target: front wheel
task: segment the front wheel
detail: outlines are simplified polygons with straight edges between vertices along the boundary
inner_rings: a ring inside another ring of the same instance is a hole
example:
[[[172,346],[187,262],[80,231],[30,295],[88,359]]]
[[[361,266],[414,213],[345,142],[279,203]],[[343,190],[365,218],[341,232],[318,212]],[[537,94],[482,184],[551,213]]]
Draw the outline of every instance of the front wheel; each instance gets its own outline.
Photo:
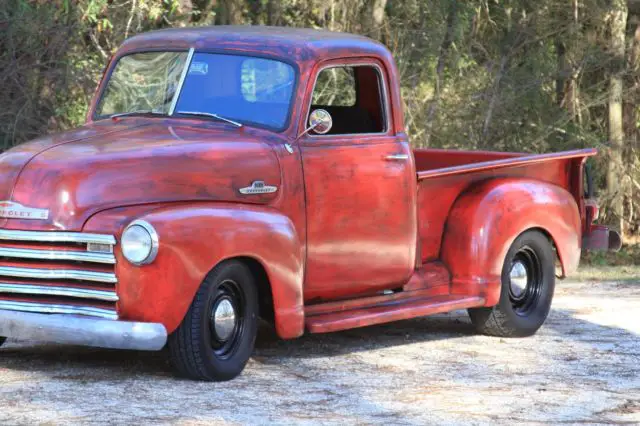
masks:
[[[549,239],[543,234],[537,231],[527,231],[520,235],[511,246],[506,256],[501,275],[501,295],[498,304],[491,308],[474,308],[468,310],[472,322],[478,331],[485,334],[502,337],[523,337],[533,335],[542,325],[546,319],[550,310],[555,286],[555,254]]]
[[[201,285],[183,321],[176,331],[169,336],[168,345],[171,362],[180,375],[196,380],[213,381],[223,381],[233,379],[241,373],[253,351],[257,332],[258,298],[254,277],[246,265],[238,261],[229,261],[218,266],[211,271]]]

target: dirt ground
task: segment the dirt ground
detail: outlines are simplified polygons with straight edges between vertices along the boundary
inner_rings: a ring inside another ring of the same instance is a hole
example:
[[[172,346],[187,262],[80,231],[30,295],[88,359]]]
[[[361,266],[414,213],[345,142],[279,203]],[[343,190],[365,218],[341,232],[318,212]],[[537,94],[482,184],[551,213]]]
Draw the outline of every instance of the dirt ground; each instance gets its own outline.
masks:
[[[262,330],[255,354],[241,378],[225,383],[196,383],[172,377],[163,353],[122,352],[11,341],[0,350],[0,424],[73,423],[157,424],[162,423],[204,424],[327,423],[445,424],[582,423],[640,423],[640,282],[627,281],[598,283],[559,283],[550,319],[534,338],[503,339],[474,335],[465,311],[327,335],[309,335],[293,341],[278,341],[269,329]]]

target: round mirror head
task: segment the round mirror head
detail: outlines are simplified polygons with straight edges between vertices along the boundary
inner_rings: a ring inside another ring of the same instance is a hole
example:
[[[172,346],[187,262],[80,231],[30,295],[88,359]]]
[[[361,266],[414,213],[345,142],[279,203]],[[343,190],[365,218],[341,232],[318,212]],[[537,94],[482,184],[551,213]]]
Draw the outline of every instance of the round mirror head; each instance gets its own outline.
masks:
[[[322,109],[317,109],[312,111],[309,117],[309,126],[315,133],[320,134],[324,134],[328,133],[331,129],[332,125],[332,117],[326,110]]]

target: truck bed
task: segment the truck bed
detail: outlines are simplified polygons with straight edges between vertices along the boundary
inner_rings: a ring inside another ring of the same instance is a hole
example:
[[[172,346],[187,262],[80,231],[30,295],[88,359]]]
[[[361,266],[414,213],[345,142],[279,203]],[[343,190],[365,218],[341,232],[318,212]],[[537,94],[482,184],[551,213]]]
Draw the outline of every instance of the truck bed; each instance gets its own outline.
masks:
[[[535,154],[504,152],[476,151],[459,151],[436,149],[417,149],[413,151],[416,164],[417,177],[419,181],[427,178],[457,174],[461,174],[483,170],[508,168],[557,160],[576,159],[581,159],[585,157],[596,155],[597,149],[586,149],[544,154]]]
[[[561,187],[569,191],[575,197],[577,204],[581,204],[583,187],[582,180],[582,172],[584,158],[597,154],[596,149],[586,149],[547,154],[533,154],[475,151],[459,151],[432,149],[415,149],[414,153],[418,184],[418,216],[420,259],[422,263],[439,259],[442,237],[447,217],[453,204],[459,196],[476,182],[490,178],[507,177],[519,177],[547,182]]]

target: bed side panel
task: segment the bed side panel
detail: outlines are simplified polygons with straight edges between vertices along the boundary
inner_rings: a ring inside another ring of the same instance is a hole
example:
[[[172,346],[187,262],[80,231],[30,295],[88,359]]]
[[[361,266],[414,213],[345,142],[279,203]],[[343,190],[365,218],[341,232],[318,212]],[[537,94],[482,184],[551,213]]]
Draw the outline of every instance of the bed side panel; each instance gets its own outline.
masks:
[[[569,189],[576,184],[576,180],[571,178],[574,162],[561,159],[529,164],[494,170],[490,170],[422,179],[418,183],[418,230],[419,234],[421,259],[422,263],[439,259],[445,225],[453,204],[459,196],[474,184],[488,179],[506,177],[518,177],[527,178],[549,183],[566,189],[573,194],[579,192]]]

